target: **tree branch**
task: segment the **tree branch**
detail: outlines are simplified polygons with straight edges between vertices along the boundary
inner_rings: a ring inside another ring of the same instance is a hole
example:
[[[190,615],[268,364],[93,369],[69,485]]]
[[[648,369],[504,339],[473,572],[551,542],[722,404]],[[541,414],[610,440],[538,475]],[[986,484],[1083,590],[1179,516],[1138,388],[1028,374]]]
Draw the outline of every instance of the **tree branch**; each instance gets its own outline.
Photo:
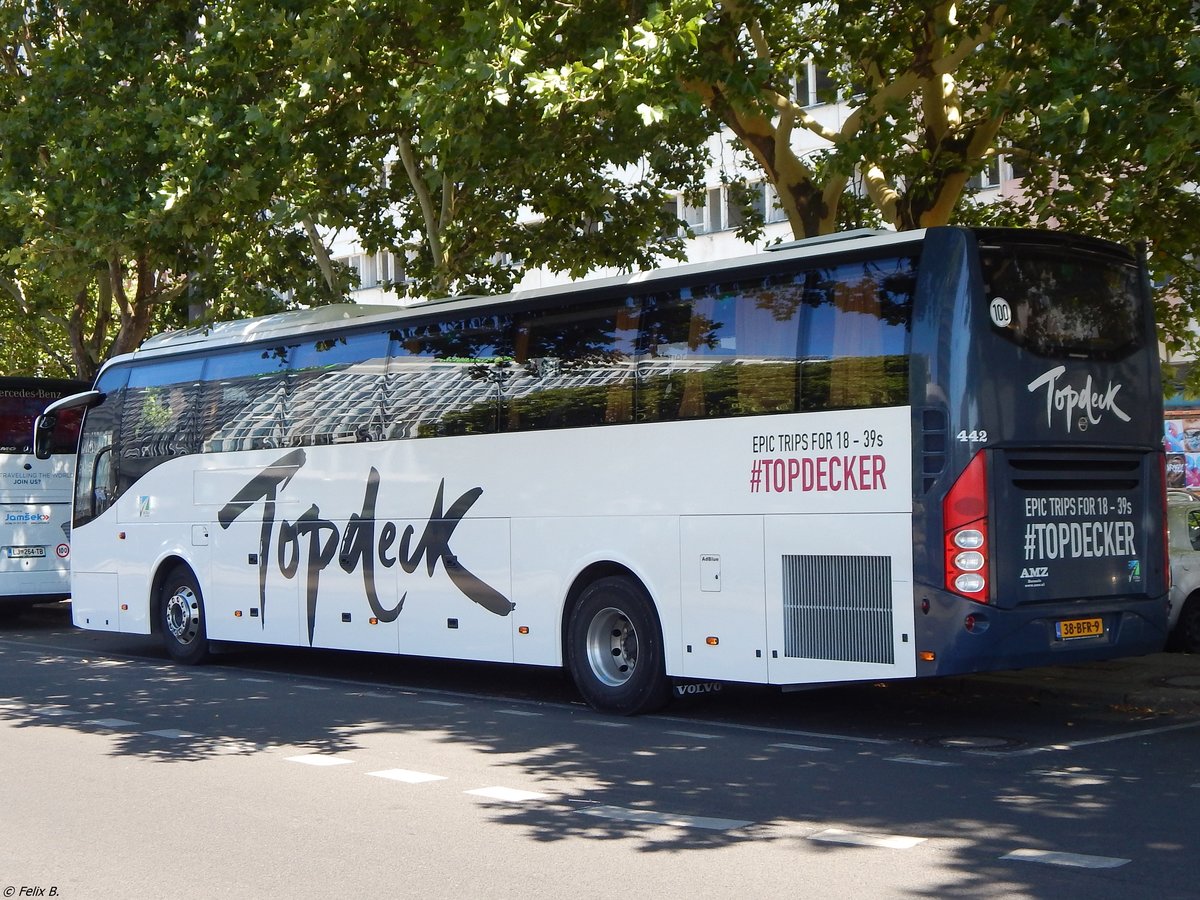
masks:
[[[433,200],[427,184],[423,178],[412,147],[412,139],[403,129],[398,135],[397,150],[421,210],[423,220],[425,224],[426,236],[435,265],[440,265],[442,254],[442,244],[439,218],[434,209]]]
[[[302,218],[302,223],[311,245],[319,267],[331,295],[336,295],[338,291],[336,275],[328,252],[311,215],[305,214]]]

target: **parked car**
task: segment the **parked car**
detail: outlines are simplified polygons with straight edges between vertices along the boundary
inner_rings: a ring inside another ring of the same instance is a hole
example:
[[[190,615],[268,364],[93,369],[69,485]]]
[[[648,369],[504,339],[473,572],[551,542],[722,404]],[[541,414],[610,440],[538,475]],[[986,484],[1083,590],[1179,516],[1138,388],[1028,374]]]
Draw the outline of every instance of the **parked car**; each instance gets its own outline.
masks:
[[[1200,501],[1178,501],[1169,498],[1167,518],[1168,522],[1172,585],[1170,593],[1171,609],[1169,622],[1170,630],[1167,645],[1168,649],[1200,654]]]

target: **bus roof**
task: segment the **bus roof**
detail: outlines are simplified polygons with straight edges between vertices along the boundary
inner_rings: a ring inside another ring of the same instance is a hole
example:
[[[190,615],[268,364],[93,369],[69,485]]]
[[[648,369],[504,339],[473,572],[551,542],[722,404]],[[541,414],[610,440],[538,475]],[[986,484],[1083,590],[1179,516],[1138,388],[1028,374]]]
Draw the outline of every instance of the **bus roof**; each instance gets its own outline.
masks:
[[[214,347],[252,343],[276,336],[324,332],[352,321],[393,320],[440,312],[470,309],[568,294],[610,293],[620,289],[646,286],[672,280],[763,267],[775,267],[787,260],[907,245],[924,239],[925,229],[897,232],[864,229],[797,241],[773,247],[772,251],[579,281],[504,294],[457,296],[419,302],[405,306],[344,303],[291,311],[167,332],[148,338],[132,353],[113,358],[104,366],[144,355],[156,356]]]

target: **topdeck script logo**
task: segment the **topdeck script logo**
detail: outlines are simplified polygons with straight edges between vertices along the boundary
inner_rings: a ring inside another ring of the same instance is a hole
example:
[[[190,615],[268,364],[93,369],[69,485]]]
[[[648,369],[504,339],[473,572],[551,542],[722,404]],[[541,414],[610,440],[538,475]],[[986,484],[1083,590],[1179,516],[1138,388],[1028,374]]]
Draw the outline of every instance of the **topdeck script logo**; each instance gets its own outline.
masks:
[[[384,623],[397,620],[408,593],[403,594],[392,608],[383,605],[375,581],[376,561],[386,569],[398,564],[410,576],[424,562],[427,577],[432,578],[439,562],[453,585],[469,599],[495,615],[508,616],[515,604],[464,567],[449,545],[457,527],[484,489],[473,487],[445,508],[445,478],[439,484],[429,517],[414,547],[415,526],[376,520],[376,506],[381,474],[372,466],[368,474],[361,511],[353,514],[341,525],[323,517],[316,502],[296,520],[276,519],[277,500],[306,461],[306,454],[300,449],[287,453],[255,475],[218,513],[218,523],[226,530],[255,504],[262,503],[258,558],[260,606],[265,624],[266,588],[271,547],[281,576],[290,581],[305,569],[309,644],[313,643],[321,573],[336,560],[345,573],[361,570],[366,598],[374,616]]]
[[[1089,374],[1082,385],[1076,386],[1059,382],[1066,370],[1065,365],[1052,368],[1026,385],[1029,392],[1035,392],[1040,388],[1045,388],[1047,425],[1052,428],[1055,412],[1059,413],[1066,430],[1069,434],[1076,423],[1075,415],[1077,411],[1082,414],[1078,420],[1079,430],[1085,430],[1089,424],[1094,425],[1102,421],[1105,414],[1110,412],[1122,421],[1129,422],[1131,417],[1117,405],[1117,396],[1124,385],[1110,382],[1103,391],[1094,390],[1092,378]]]

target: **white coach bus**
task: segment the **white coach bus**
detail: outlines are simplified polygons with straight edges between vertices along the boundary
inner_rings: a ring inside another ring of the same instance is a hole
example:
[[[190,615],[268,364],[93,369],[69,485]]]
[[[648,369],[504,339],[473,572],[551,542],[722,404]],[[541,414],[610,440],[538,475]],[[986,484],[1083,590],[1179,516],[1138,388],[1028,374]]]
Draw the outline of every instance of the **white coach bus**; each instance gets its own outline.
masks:
[[[38,434],[51,434],[60,411],[85,406],[74,499],[73,619],[82,628],[161,634],[176,660],[198,663],[214,641],[294,645],[567,667],[588,703],[624,715],[658,708],[682,682],[738,681],[782,686],[909,677],[1096,659],[1159,650],[1165,639],[1167,581],[1157,346],[1144,266],[1119,246],[1058,233],[941,228],[799,243],[776,252],[495,298],[450,299],[397,311],[339,306],[164,335],[105,365],[93,389],[48,410]]]
[[[87,388],[88,384],[71,380],[34,377],[0,377],[0,543],[0,615],[10,615],[35,603],[59,601],[69,596],[70,519],[73,471],[79,420],[78,413],[64,415],[45,460],[34,457],[32,442],[34,420],[47,405],[63,397],[74,395]]]

